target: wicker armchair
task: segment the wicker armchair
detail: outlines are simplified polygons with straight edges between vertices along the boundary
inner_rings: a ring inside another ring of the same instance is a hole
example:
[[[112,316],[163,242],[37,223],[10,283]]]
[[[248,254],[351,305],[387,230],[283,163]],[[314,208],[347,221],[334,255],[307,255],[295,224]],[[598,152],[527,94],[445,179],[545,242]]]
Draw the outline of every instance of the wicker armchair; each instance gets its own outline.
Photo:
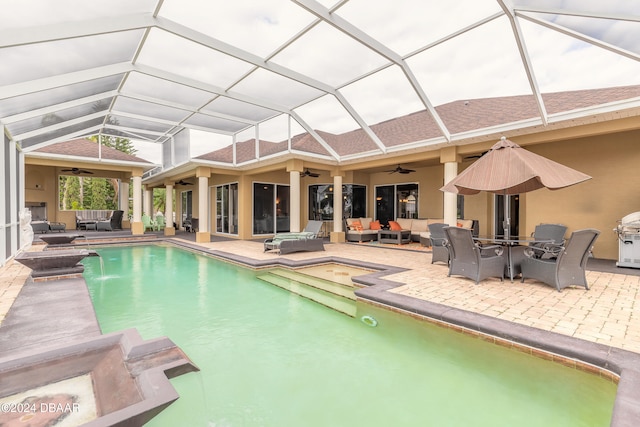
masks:
[[[444,223],[435,223],[428,225],[430,236],[430,240],[432,251],[432,264],[436,262],[443,262],[449,265],[449,248],[447,245],[447,239],[443,228],[448,226]]]
[[[505,259],[502,255],[503,250],[502,246],[497,245],[485,246],[480,247],[473,239],[472,230],[456,227],[444,227],[444,231],[447,239],[447,245],[450,249],[449,276],[454,275],[460,275],[474,280],[476,284],[489,277],[499,277],[504,281]]]
[[[540,224],[535,227],[535,230],[532,236],[537,240],[529,244],[530,247],[545,249],[542,251],[534,251],[532,256],[539,258],[543,256],[547,252],[557,250],[563,246],[565,242],[565,238],[564,237],[567,230],[566,226],[559,224]],[[538,242],[538,241],[543,241],[546,243]],[[547,242],[552,241],[552,244]]]
[[[530,248],[525,251],[526,258],[521,262],[522,282],[527,278],[535,279],[554,287],[559,291],[566,287],[573,285],[584,286],[588,291],[589,287],[586,278],[586,265],[594,244],[600,232],[594,229],[585,229],[573,232],[566,245],[555,251],[546,249]],[[536,257],[535,253],[541,251],[558,255],[554,258],[548,258],[544,256]]]

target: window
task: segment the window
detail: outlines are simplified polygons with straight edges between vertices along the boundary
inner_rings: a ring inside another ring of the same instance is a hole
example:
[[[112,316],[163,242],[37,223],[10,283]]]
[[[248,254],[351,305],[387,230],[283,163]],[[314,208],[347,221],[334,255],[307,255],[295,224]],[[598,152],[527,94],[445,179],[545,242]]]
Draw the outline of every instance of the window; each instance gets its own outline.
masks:
[[[216,187],[216,231],[219,233],[238,234],[238,186],[237,182],[232,184],[227,184]]]
[[[395,218],[419,218],[418,207],[418,197],[419,193],[418,188],[418,184],[412,183],[410,184],[403,184],[380,186],[376,187],[375,196],[376,207],[375,218],[384,224],[391,220],[395,220]]]
[[[253,190],[253,234],[271,234],[275,232],[285,232],[290,231],[290,191],[289,186],[284,185],[260,183],[254,183]]]
[[[333,194],[333,184],[326,184],[322,185],[309,185],[309,220],[333,220],[334,205]],[[343,214],[345,218],[366,217],[366,187],[362,185],[350,184],[346,184],[342,186],[343,196]]]

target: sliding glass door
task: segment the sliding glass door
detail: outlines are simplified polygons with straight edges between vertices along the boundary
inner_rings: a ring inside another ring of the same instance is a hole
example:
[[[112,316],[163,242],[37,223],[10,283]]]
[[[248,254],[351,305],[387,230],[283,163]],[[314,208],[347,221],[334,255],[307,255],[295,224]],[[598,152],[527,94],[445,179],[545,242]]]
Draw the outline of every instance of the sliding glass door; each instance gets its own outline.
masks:
[[[216,231],[219,233],[238,234],[238,184],[235,183],[218,186],[216,188]]]
[[[253,188],[253,234],[272,234],[278,232],[286,232],[290,230],[290,191],[289,186],[285,185],[261,183],[254,183]]]
[[[504,237],[505,222],[505,195],[500,195],[496,194],[494,200],[494,234],[500,237]],[[509,216],[510,228],[509,232],[510,236],[519,236],[519,195],[506,196],[509,197]]]
[[[187,218],[190,219],[192,218],[192,202],[193,194],[191,190],[181,192],[181,211],[182,215],[181,221],[181,225],[184,226],[185,221]]]

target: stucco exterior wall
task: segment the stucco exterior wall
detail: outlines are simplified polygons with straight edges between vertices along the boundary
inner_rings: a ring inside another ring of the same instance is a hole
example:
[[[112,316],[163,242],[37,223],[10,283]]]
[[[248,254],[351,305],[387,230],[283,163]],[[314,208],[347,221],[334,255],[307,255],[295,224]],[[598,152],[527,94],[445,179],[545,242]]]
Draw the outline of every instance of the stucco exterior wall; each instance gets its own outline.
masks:
[[[568,188],[554,191],[544,189],[526,194],[526,210],[520,214],[527,217],[526,229],[529,234],[537,224],[543,222],[557,222],[569,226],[567,238],[572,231],[585,228],[595,228],[601,232],[594,249],[594,255],[599,258],[618,259],[618,243],[616,234],[612,231],[622,217],[632,212],[640,211],[640,175],[637,171],[640,161],[640,130],[610,135],[595,136],[533,146],[530,150],[592,176],[591,180]]]

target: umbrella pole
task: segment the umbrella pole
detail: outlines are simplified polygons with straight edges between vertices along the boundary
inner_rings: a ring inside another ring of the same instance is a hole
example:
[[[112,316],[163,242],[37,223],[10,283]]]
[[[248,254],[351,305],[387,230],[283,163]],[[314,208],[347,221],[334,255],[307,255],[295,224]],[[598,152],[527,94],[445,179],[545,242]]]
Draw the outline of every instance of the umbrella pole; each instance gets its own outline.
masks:
[[[509,275],[511,282],[513,282],[514,270],[513,266],[512,251],[512,243],[507,241],[510,239],[510,196],[504,192],[504,220],[503,224],[504,230],[504,238],[506,242],[507,258],[507,266]]]
[[[504,233],[504,239],[509,239],[510,237],[510,197],[505,192],[504,195],[504,219],[503,223]]]

